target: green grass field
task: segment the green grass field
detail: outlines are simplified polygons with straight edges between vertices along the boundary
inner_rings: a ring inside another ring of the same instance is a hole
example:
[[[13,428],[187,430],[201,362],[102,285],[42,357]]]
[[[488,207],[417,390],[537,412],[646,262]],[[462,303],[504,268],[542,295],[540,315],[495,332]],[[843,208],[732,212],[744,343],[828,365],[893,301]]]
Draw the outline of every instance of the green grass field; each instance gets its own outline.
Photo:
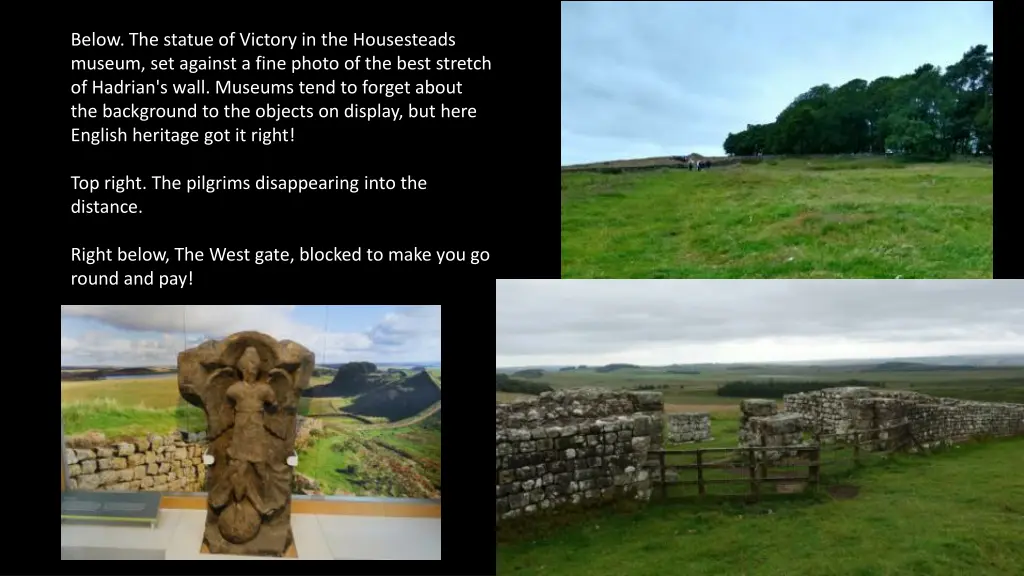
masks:
[[[67,435],[73,435],[92,430],[102,431],[109,438],[133,437],[154,433],[164,435],[176,430],[200,431],[206,429],[205,416],[201,410],[185,403],[179,396],[176,375],[171,377],[61,382],[61,407]]]
[[[700,173],[668,169],[617,174],[564,171],[562,175],[562,278],[896,278],[992,278],[992,166],[978,163],[908,164],[883,159],[825,160],[789,159],[753,165],[737,165]]]
[[[1024,486],[1014,465],[1024,450],[1024,437],[963,446],[929,456],[903,456],[892,461],[865,466],[842,480],[860,488],[857,498],[836,501],[827,496],[765,499],[755,506],[714,500],[653,503],[638,513],[597,512],[576,525],[554,529],[541,536],[498,546],[498,574],[661,576],[665,574],[712,575],[778,575],[805,574],[818,576],[931,575],[974,574],[1000,576],[1024,573],[1024,547],[1020,546],[1024,514]]]

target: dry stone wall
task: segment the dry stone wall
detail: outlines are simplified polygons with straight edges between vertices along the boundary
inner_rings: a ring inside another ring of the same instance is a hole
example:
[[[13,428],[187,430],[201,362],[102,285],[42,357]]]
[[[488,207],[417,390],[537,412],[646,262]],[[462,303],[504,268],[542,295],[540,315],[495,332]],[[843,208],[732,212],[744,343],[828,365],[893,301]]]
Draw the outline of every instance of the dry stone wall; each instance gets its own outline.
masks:
[[[813,392],[785,395],[783,412],[800,414],[805,417],[810,427],[817,433],[828,435],[837,434],[841,435],[853,430],[865,430],[873,428],[872,404],[862,402],[873,398],[871,389],[864,387],[838,387]]]
[[[820,436],[823,443],[852,439],[855,432],[864,449],[906,447],[912,450],[963,441],[974,437],[1024,434],[1024,404],[976,402],[934,397],[910,391],[890,391],[859,387],[838,387],[818,391],[785,395],[783,410],[779,413],[773,400],[746,400],[742,402],[739,441],[740,446],[792,446],[806,443],[808,433]]]
[[[123,442],[109,442],[101,435],[68,438],[65,449],[69,490],[145,491],[172,492],[205,492],[206,469],[201,458],[206,447],[203,435],[189,436],[176,433],[164,436],[151,434],[145,437]]]
[[[648,451],[662,446],[663,401],[660,392],[617,392],[602,390],[583,389],[545,393],[529,401],[496,405],[496,523],[523,516],[572,505],[594,503],[621,498],[648,500],[651,492],[651,478],[646,466]]]
[[[1024,404],[978,402],[934,397],[910,391],[890,391],[856,387],[846,387],[789,395],[784,398],[785,403],[784,412],[798,414],[804,417],[812,429],[823,434],[844,434],[858,430],[876,430],[907,423],[903,430],[875,432],[869,435],[868,440],[894,440],[889,435],[903,433],[910,436],[898,440],[909,440],[916,446],[926,447],[963,441],[974,437],[1024,434]]]
[[[692,442],[700,442],[712,440],[710,417],[709,413],[677,413],[666,415],[667,429],[667,441],[672,444],[678,444]]]

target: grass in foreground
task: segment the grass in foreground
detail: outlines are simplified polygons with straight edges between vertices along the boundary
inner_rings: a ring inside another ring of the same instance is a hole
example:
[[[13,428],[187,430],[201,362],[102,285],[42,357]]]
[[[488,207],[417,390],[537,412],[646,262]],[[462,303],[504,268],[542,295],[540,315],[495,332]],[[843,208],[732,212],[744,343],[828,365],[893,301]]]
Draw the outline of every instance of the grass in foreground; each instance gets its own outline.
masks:
[[[957,163],[911,165],[873,160],[868,168],[853,162],[782,160],[773,165],[740,166],[700,173],[671,170],[625,174],[563,173],[562,178],[562,278],[895,278],[992,278],[992,168],[986,165]]]
[[[928,575],[969,574],[1003,575],[1024,573],[1024,548],[1019,544],[1024,521],[1024,487],[1014,466],[1024,449],[1024,437],[965,446],[927,457],[903,457],[896,461],[864,468],[846,480],[861,487],[856,499],[818,503],[808,500],[766,500],[759,505],[726,504],[715,507],[697,502],[655,505],[633,515],[600,514],[584,524],[562,529],[547,539],[498,546],[498,574],[661,576],[665,574],[713,575],[730,574],[763,575],[813,574],[818,575]]]

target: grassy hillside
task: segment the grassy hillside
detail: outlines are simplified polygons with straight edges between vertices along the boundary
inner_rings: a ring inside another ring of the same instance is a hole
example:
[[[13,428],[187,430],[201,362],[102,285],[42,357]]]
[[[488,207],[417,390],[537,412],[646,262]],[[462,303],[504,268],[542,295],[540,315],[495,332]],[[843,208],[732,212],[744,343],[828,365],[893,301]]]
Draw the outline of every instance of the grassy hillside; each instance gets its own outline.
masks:
[[[301,448],[298,472],[317,482],[317,494],[413,498],[439,498],[441,490],[440,460],[441,456],[441,439],[440,435],[441,411],[413,425],[397,428],[381,428],[359,429],[352,427],[332,427]]]
[[[613,174],[584,171],[562,171],[562,278],[897,278],[990,278],[992,274],[992,166],[978,163],[908,164],[893,160],[870,158],[841,160],[819,159],[768,160],[759,164],[737,164],[699,173],[670,169]]]
[[[359,396],[344,410],[349,413],[372,418],[384,418],[391,422],[395,422],[413,417],[441,400],[441,391],[439,385],[429,373],[421,372],[403,379],[380,386]]]
[[[1003,575],[1024,573],[1024,547],[1020,546],[1020,531],[1024,518],[1024,487],[1011,463],[1024,451],[1024,437],[968,446],[927,457],[903,457],[890,464],[865,467],[847,480],[860,488],[857,498],[846,500],[778,500],[757,505],[655,504],[636,514],[604,514],[536,541],[498,546],[498,574],[590,575],[663,574],[718,575],[722,574],[771,575],[977,574]]]

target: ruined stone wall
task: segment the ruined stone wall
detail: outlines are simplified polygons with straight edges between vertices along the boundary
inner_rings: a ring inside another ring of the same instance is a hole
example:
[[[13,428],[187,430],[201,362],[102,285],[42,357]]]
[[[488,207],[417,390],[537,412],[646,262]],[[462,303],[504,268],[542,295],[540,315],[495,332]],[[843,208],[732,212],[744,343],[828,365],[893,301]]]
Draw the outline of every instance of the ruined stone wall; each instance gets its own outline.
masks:
[[[931,402],[914,403],[906,407],[905,414],[909,424],[909,429],[918,443],[925,447],[964,441],[970,438],[984,436],[1004,436],[1024,434],[1024,405],[1018,404],[960,401],[944,398]]]
[[[810,428],[804,415],[796,413],[779,412],[775,400],[749,399],[740,403],[741,415],[738,439],[740,447],[788,447],[813,445],[808,433]],[[785,457],[797,456],[799,452],[791,451],[757,451],[755,457],[759,460],[775,461]]]
[[[206,444],[200,435],[186,440],[180,432],[166,436],[152,435],[130,441],[118,442],[106,442],[105,438],[69,438],[65,450],[68,473],[68,490],[147,491],[172,492],[205,492],[206,471],[202,459]]]
[[[815,432],[826,435],[843,434],[853,430],[863,430],[875,428],[872,406],[861,402],[872,398],[871,389],[864,387],[837,387],[812,392],[793,394],[784,396],[783,412],[800,414],[805,418],[808,424]]]
[[[778,411],[777,403],[773,400],[763,399],[745,399],[740,404],[740,417],[738,435],[739,446],[761,446],[761,438],[758,429],[759,418],[765,418],[775,416]]]
[[[667,441],[672,444],[678,444],[692,442],[700,442],[712,440],[711,433],[710,415],[706,413],[677,413],[666,415]]]
[[[545,393],[529,401],[496,405],[496,522],[570,505],[593,503],[621,498],[647,500],[650,496],[651,477],[646,467],[648,451],[662,446],[663,401],[659,392],[616,392],[601,390],[583,389]]]
[[[908,426],[905,430],[915,442],[925,447],[963,441],[974,437],[1024,434],[1024,404],[978,402],[934,397],[914,392],[877,390],[863,387],[844,387],[785,396],[784,412],[798,414],[804,417],[812,429],[824,434],[842,434],[858,430],[876,430],[907,422]],[[887,432],[873,434],[884,440]]]

